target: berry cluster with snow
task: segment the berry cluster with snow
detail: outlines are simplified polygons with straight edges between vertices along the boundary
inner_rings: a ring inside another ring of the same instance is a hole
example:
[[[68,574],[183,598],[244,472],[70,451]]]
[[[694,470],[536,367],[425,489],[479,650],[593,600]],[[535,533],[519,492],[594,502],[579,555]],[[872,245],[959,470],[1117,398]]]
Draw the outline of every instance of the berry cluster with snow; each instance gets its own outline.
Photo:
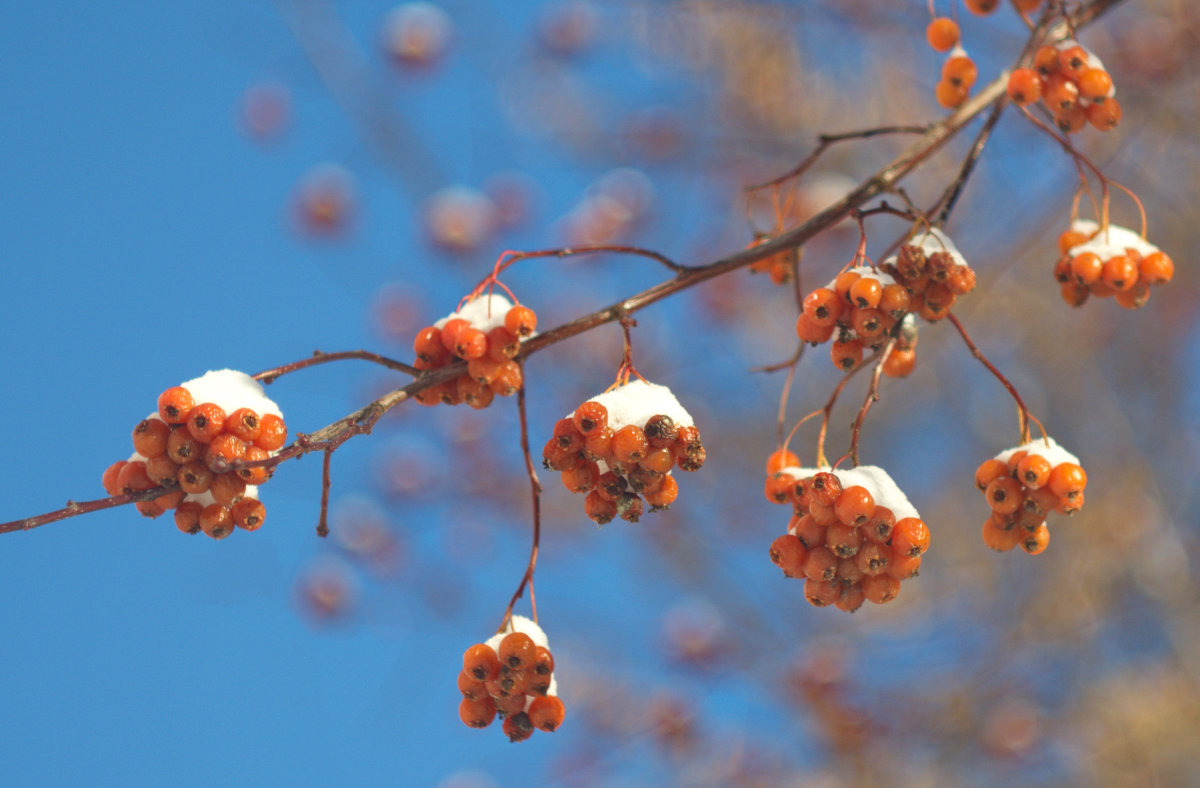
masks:
[[[1112,224],[1103,229],[1095,221],[1077,219],[1060,237],[1061,256],[1054,270],[1055,279],[1060,283],[1062,299],[1073,306],[1080,306],[1092,296],[1103,298],[1111,297],[1125,309],[1141,308],[1148,300],[1150,286],[1164,284],[1173,278],[1174,264],[1171,258],[1154,245],[1132,230]]]

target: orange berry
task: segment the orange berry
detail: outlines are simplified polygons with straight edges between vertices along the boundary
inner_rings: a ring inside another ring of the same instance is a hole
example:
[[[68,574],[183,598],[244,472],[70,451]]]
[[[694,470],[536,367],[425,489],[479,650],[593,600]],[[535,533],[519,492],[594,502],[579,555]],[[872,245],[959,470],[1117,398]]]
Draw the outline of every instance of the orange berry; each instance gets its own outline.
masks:
[[[977,15],[987,15],[994,11],[998,5],[999,0],[964,0],[964,4],[968,10]]]
[[[796,329],[798,337],[803,341],[818,345],[827,341],[833,334],[835,327],[832,323],[824,326],[819,325],[810,318],[806,311],[797,318]]]
[[[975,83],[978,75],[978,70],[976,65],[970,57],[965,55],[956,55],[947,59],[943,65],[941,75],[942,81],[968,91]]]
[[[454,348],[455,354],[461,358],[468,361],[479,358],[485,355],[488,349],[488,342],[486,334],[478,329],[469,326],[461,329],[457,335]]]
[[[653,473],[664,474],[672,468],[675,460],[670,448],[665,448],[653,449],[653,447],[639,463],[642,468]]]
[[[1041,77],[1034,68],[1018,68],[1011,73],[1007,84],[1007,94],[1010,100],[1015,104],[1022,107],[1030,105],[1040,99],[1042,91]]]
[[[926,28],[926,37],[929,44],[935,51],[942,52],[948,51],[956,45],[960,38],[959,26],[951,19],[947,17],[939,17],[933,19]]]
[[[643,430],[651,449],[672,448],[678,438],[681,429],[674,423],[672,418],[664,414],[657,414],[648,419],[644,426]],[[694,439],[690,438],[684,443],[699,445],[699,432],[693,425],[688,431],[689,436],[694,430],[695,434]]]
[[[248,484],[257,485],[264,483],[270,478],[270,469],[266,467],[244,467],[237,470],[237,474]],[[242,462],[251,462],[268,459],[269,455],[267,451],[255,445],[247,447]]]
[[[1064,462],[1056,466],[1051,472],[1048,482],[1049,489],[1061,499],[1074,497],[1082,494],[1087,484],[1087,475],[1082,467],[1074,463]]]
[[[184,465],[179,468],[177,479],[180,487],[185,492],[191,494],[200,494],[208,491],[215,477],[210,469],[200,462],[192,462]]]
[[[928,527],[920,518],[908,517],[897,521],[893,530],[891,540],[892,549],[897,556],[904,556],[913,557],[921,555],[928,549],[930,542],[930,533]]]
[[[845,612],[852,613],[861,607],[865,600],[865,594],[862,589],[860,584],[842,584],[840,590],[840,594],[838,598],[834,603],[837,608]]]
[[[1069,259],[1070,273],[1075,281],[1084,285],[1089,285],[1101,279],[1105,264],[1096,253],[1085,252]]]
[[[468,727],[479,728],[487,728],[496,717],[496,709],[491,698],[487,697],[473,701],[464,697],[460,702],[459,712],[460,718]]]
[[[956,265],[951,270],[945,282],[947,289],[954,295],[964,295],[972,291],[976,284],[976,275],[971,267],[964,265]]]
[[[1108,98],[1102,103],[1098,102],[1091,104],[1086,111],[1087,122],[1099,130],[1108,131],[1119,125],[1122,115],[1122,107],[1115,98]]]
[[[1047,107],[1057,114],[1062,111],[1070,109],[1076,105],[1079,93],[1077,85],[1065,75],[1060,73],[1054,73],[1047,77],[1043,86],[1043,93],[1042,98]]]
[[[1017,465],[1017,478],[1027,489],[1034,490],[1043,487],[1048,481],[1052,468],[1050,462],[1040,455],[1028,454]]]
[[[1010,514],[1016,511],[1020,507],[1024,497],[1024,493],[1020,483],[1010,476],[1006,475],[1004,477],[998,478],[989,483],[985,491],[985,496],[992,510],[1001,514]]]
[[[562,481],[567,490],[573,493],[586,493],[591,491],[595,486],[600,476],[600,472],[596,463],[591,461],[585,461],[569,469],[564,470],[560,473]]]
[[[1147,285],[1157,285],[1166,283],[1172,279],[1174,271],[1174,264],[1170,257],[1161,251],[1155,251],[1142,258],[1139,264],[1139,279]]]
[[[468,376],[478,384],[485,387],[490,385],[498,375],[502,366],[502,362],[495,359],[489,355],[485,355],[479,358],[473,359],[468,362],[467,371]]]
[[[585,496],[584,509],[587,517],[599,525],[605,525],[617,516],[617,506],[614,500],[606,498],[599,490],[593,490]]]
[[[857,272],[848,270],[840,273],[835,277],[833,289],[837,297],[844,302],[849,302],[849,290],[858,279],[861,278],[861,274]]]
[[[1067,515],[1072,515],[1081,509],[1084,503],[1085,495],[1081,492],[1073,496],[1068,496],[1059,500],[1053,510],[1057,513]]]
[[[148,459],[165,453],[167,449],[167,443],[171,430],[167,423],[158,419],[145,419],[138,424],[133,431],[132,442],[135,451]]]
[[[165,453],[146,460],[146,474],[156,486],[173,487],[177,485],[178,471],[180,466],[172,460]]]
[[[443,323],[440,329],[440,339],[444,349],[449,353],[454,353],[458,338],[459,333],[463,330],[471,327],[469,322],[462,318],[452,318]]]
[[[769,456],[766,462],[766,474],[771,475],[776,473],[784,467],[798,467],[801,461],[797,455],[783,448],[779,448]]]
[[[648,441],[642,428],[635,425],[627,425],[617,430],[612,439],[612,450],[614,458],[619,462],[639,462],[645,455],[648,448]]]
[[[826,327],[834,325],[845,307],[844,301],[831,289],[823,287],[814,290],[805,297],[803,304],[803,311],[815,326]]]
[[[223,428],[224,432],[231,434],[248,444],[253,442],[262,429],[258,414],[252,409],[243,407],[236,410],[227,417]]]
[[[519,352],[519,339],[504,327],[496,327],[487,332],[488,348],[488,357],[501,363],[516,356]]]
[[[244,441],[229,433],[222,433],[214,438],[207,446],[205,452],[205,465],[215,473],[223,473],[228,470],[231,464],[243,458],[247,447]]]
[[[866,523],[874,513],[875,505],[874,498],[866,488],[861,486],[852,486],[844,489],[835,503],[835,512],[839,520],[843,523],[850,526],[860,526]]]
[[[1031,532],[1026,531],[1021,534],[1020,543],[1021,548],[1026,552],[1032,555],[1036,555],[1042,552],[1047,548],[1050,536],[1048,527],[1044,521]]]
[[[480,643],[470,647],[463,653],[463,670],[478,681],[487,681],[496,677],[499,673],[501,665],[499,658],[494,649],[486,644]]]
[[[259,500],[251,498],[243,498],[232,507],[231,514],[236,525],[248,531],[254,531],[260,528],[265,518],[265,507]]]
[[[808,511],[815,523],[819,526],[826,528],[840,522],[837,517],[833,505],[826,505],[814,499],[810,492],[810,498]]]
[[[501,369],[497,377],[490,386],[494,393],[503,396],[511,396],[523,386],[523,372],[521,366],[516,361],[508,360],[502,364]]]
[[[994,514],[985,520],[982,530],[983,543],[989,548],[1000,552],[1011,550],[1021,542],[1021,529],[1011,525],[1006,527]]]
[[[975,474],[975,482],[978,489],[984,491],[991,482],[996,479],[1008,476],[1010,472],[1007,463],[1001,460],[992,458],[994,459],[985,460],[978,468]]]
[[[201,529],[199,521],[199,517],[204,507],[200,503],[193,501],[184,501],[176,508],[174,516],[175,523],[179,531],[189,534],[199,533]]]
[[[464,698],[471,701],[475,701],[490,697],[488,693],[484,682],[475,678],[465,670],[458,673],[457,685]]]
[[[887,575],[899,581],[914,577],[918,574],[922,561],[922,556],[904,556],[893,553],[885,570]]]
[[[1074,282],[1068,282],[1061,285],[1060,294],[1063,300],[1071,306],[1076,307],[1082,306],[1089,299],[1090,293],[1088,286]]]
[[[1021,450],[1011,453],[1006,462],[1010,475],[1015,476],[1017,468],[1020,462],[1028,454],[1028,450]]]
[[[895,514],[890,508],[877,505],[870,519],[861,527],[867,539],[885,545],[890,538],[896,522]]]
[[[860,276],[850,287],[847,293],[848,297],[852,304],[860,309],[873,309],[879,305],[882,295],[882,286],[878,280],[872,277]]]
[[[522,712],[517,714],[508,716],[503,720],[502,729],[505,735],[509,738],[510,742],[517,742],[527,740],[532,734],[534,729],[526,713]]]
[[[969,88],[962,85],[953,83],[946,80],[942,80],[937,83],[935,90],[935,97],[939,105],[947,109],[955,109],[962,105],[969,94]]]
[[[814,607],[822,607],[836,603],[841,591],[838,585],[833,582],[814,580],[810,578],[805,581],[805,597]]]
[[[202,403],[194,407],[189,413],[186,424],[188,430],[193,439],[200,443],[206,444],[222,432],[226,416],[225,411],[214,403]]]
[[[1058,242],[1060,253],[1065,254],[1072,248],[1086,242],[1090,236],[1079,231],[1069,229],[1060,234]]]
[[[863,343],[857,339],[839,340],[831,345],[830,354],[834,365],[839,369],[847,372],[861,363],[863,355]]]
[[[449,359],[449,352],[442,343],[441,330],[434,326],[428,326],[417,333],[413,345],[415,354],[417,358],[432,365],[439,365]]]
[[[863,536],[860,529],[856,526],[838,522],[829,526],[826,532],[826,547],[836,556],[840,559],[852,558],[858,551],[863,542]]]
[[[812,580],[825,581],[831,581],[835,578],[839,557],[826,547],[822,545],[811,548],[805,558],[803,565],[804,574]]]
[[[901,582],[888,574],[876,574],[865,578],[861,585],[865,598],[874,604],[885,604],[893,600],[898,594]]]
[[[1129,290],[1138,280],[1138,265],[1126,255],[1118,255],[1111,258],[1104,263],[1102,271],[1102,282],[1116,291]]]
[[[519,632],[513,632],[506,635],[500,642],[498,650],[498,656],[501,666],[516,670],[520,670],[535,663],[537,654],[536,645],[529,635]]]
[[[533,727],[543,731],[552,732],[560,726],[564,718],[565,711],[564,704],[557,696],[544,696],[535,698],[530,705],[527,713],[529,720]]]
[[[1094,101],[1098,100],[1102,101],[1106,99],[1109,92],[1113,86],[1111,77],[1106,70],[1095,68],[1086,68],[1078,79],[1078,84],[1080,95],[1085,98]]]
[[[275,451],[283,447],[287,440],[287,428],[282,418],[275,414],[268,413],[261,416],[259,420],[260,424],[260,432],[253,442],[257,446],[269,452]]]
[[[589,401],[580,405],[575,411],[572,418],[578,433],[585,438],[590,435],[607,427],[608,410],[601,402]]]
[[[883,373],[890,377],[900,378],[907,377],[915,369],[916,359],[915,350],[911,349],[900,350],[895,348],[887,357],[884,362]]]
[[[157,402],[159,415],[161,419],[169,424],[176,424],[183,423],[195,403],[191,394],[185,387],[176,386],[167,389],[160,395]]]
[[[1059,66],[1058,55],[1058,51],[1054,46],[1046,45],[1041,47],[1036,51],[1033,62],[1033,67],[1038,73],[1044,77],[1048,76],[1058,71]]]
[[[102,474],[102,485],[106,492],[111,496],[122,494],[122,491],[117,481],[120,473],[127,461],[117,461],[109,466]]]
[[[892,283],[883,287],[877,309],[897,319],[901,319],[908,310],[910,298],[908,291],[902,284]]]
[[[510,333],[518,337],[528,337],[535,331],[537,323],[537,317],[533,310],[523,305],[517,305],[510,308],[506,314],[504,326]]]
[[[126,493],[138,492],[151,489],[157,486],[149,477],[146,472],[146,463],[142,461],[127,461],[117,473],[116,485],[121,493]]]
[[[769,547],[769,555],[773,563],[781,569],[786,576],[794,578],[800,578],[805,576],[804,567],[807,556],[806,547],[796,535],[785,534],[776,538]]]
[[[1086,50],[1082,46],[1076,45],[1059,51],[1058,56],[1058,65],[1059,71],[1071,79],[1076,81],[1080,79],[1087,67],[1089,56]]]
[[[212,538],[218,540],[226,537],[234,530],[234,522],[229,508],[218,503],[214,503],[205,507],[201,512],[198,520],[201,530]]]
[[[536,649],[536,655],[532,670],[535,675],[543,677],[548,677],[553,673],[555,662],[552,654],[546,647],[538,645]]]
[[[1060,131],[1067,134],[1077,133],[1088,123],[1088,111],[1081,105],[1077,104],[1069,108],[1055,111],[1054,116],[1055,124]]]
[[[812,515],[806,514],[799,517],[794,517],[789,524],[789,531],[798,537],[806,548],[814,548],[823,545],[825,541],[826,528],[818,525]]]
[[[240,477],[232,473],[221,473],[214,477],[208,489],[216,502],[230,508],[244,497],[247,484]]]
[[[604,427],[586,436],[584,440],[584,453],[589,459],[606,461],[612,458],[612,441],[614,433],[610,428]]]

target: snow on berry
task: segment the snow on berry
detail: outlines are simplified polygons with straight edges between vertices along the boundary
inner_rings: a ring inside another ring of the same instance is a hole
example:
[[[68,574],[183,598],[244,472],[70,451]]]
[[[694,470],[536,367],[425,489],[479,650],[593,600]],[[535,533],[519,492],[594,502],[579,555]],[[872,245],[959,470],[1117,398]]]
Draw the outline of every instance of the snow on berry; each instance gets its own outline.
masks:
[[[528,739],[535,729],[551,732],[558,728],[564,718],[564,706],[558,695],[553,656],[546,635],[536,622],[521,616],[512,616],[502,630],[485,641],[469,647],[463,655],[463,668],[458,677],[458,687],[463,697],[460,703],[460,718],[468,727],[487,728],[497,715],[503,719],[503,731],[513,742]]]
[[[985,544],[995,550],[1006,551],[1019,545],[1029,554],[1038,554],[1048,547],[1049,534],[1046,518],[1052,512],[1071,515],[1082,508],[1087,476],[1077,457],[1059,446],[1053,439],[1045,437],[1008,449],[981,464],[976,471],[975,482],[992,511],[984,524],[982,534]]]
[[[1062,254],[1054,270],[1054,276],[1061,286],[1062,299],[1073,306],[1081,306],[1092,295],[1103,297],[1112,296],[1117,303],[1127,309],[1140,308],[1148,301],[1150,286],[1166,283],[1173,278],[1174,264],[1170,257],[1131,229],[1109,224],[1103,231],[1095,221],[1077,220],[1060,236],[1059,244]]]

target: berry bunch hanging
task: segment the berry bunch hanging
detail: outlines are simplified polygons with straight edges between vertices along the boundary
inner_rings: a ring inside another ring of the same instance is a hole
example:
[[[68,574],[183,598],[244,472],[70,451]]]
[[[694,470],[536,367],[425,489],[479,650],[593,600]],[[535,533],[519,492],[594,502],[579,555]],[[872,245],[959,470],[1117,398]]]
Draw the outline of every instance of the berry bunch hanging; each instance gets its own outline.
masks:
[[[891,336],[898,336],[898,330],[907,315],[914,313],[929,321],[935,321],[945,316],[959,296],[970,292],[975,287],[975,274],[949,237],[939,229],[933,228],[901,246],[898,253],[878,266],[860,266],[845,270],[826,286],[811,291],[803,300],[803,311],[796,323],[797,335],[804,341],[820,345],[837,335],[829,350],[836,368],[847,371],[861,363],[865,351],[880,349]],[[906,336],[897,343],[902,354],[893,364],[892,375],[902,376],[910,371],[916,357],[909,358],[915,347],[915,325],[909,321]]]
[[[502,729],[512,743],[530,738],[535,729],[553,733],[564,720],[564,705],[558,696],[553,657],[543,630],[533,620],[520,616],[512,616],[504,630],[482,643],[475,644],[464,652],[462,670],[458,676],[458,687],[462,695],[459,710],[460,719],[469,727],[487,728],[498,715],[503,721]]]
[[[287,430],[280,409],[264,393],[261,385],[245,373],[221,369],[168,389],[158,397],[158,408],[132,430],[133,454],[128,460],[115,462],[102,474],[102,484],[110,496],[164,487],[172,490],[157,498],[136,504],[140,514],[153,518],[173,509],[178,530],[193,534],[202,531],[217,540],[228,536],[237,526],[249,531],[258,530],[265,517],[265,506],[258,500],[257,487],[268,480],[271,472],[265,467],[232,468],[233,463],[265,460],[277,453],[286,444]]]
[[[1119,124],[1122,116],[1121,106],[1115,98],[1115,88],[1112,78],[1099,58],[1073,39],[1066,39],[1053,45],[1042,46],[1035,54],[1032,66],[1014,70],[1010,76],[1007,88],[1008,97],[1016,105],[1026,107],[1040,100],[1053,115],[1058,128],[1065,133],[1075,133],[1088,124],[1102,131],[1111,130]]]
[[[1061,256],[1054,270],[1055,279],[1060,283],[1062,299],[1073,306],[1081,306],[1090,296],[1111,297],[1124,308],[1133,309],[1142,307],[1149,298],[1149,287],[1170,281],[1174,273],[1174,264],[1170,257],[1134,231],[1111,224],[1103,232],[1097,223],[1089,220],[1077,220],[1059,237]]]
[[[794,511],[786,532],[771,543],[769,557],[789,577],[805,580],[805,598],[816,607],[833,605],[847,612],[855,612],[866,601],[883,605],[896,597],[902,581],[916,575],[930,542],[930,530],[885,470],[874,465],[835,471],[801,468],[796,465],[776,466],[796,461],[794,455],[777,453],[768,461],[765,494],[772,503],[791,504]]]
[[[456,311],[420,331],[414,340],[415,366],[423,370],[439,368],[460,360],[467,362],[467,371],[455,379],[432,386],[415,395],[418,401],[426,405],[465,403],[476,410],[488,407],[495,395],[510,396],[523,386],[523,370],[514,359],[518,352],[520,341],[534,335],[538,318],[530,307],[512,303],[499,294],[482,295],[477,291]]]
[[[697,471],[705,462],[706,450],[692,418],[667,387],[636,380],[621,384],[579,406],[571,415],[558,421],[543,451],[544,466],[560,472],[563,483],[569,491],[585,495],[584,507],[588,517],[601,526],[618,517],[636,523],[649,504],[650,511],[665,509],[678,498],[678,485],[671,470]]]
[[[1030,554],[1040,554],[1048,546],[1049,532],[1045,517],[1052,512],[1071,515],[1083,507],[1087,475],[1076,457],[1062,448],[1052,438],[1044,437],[1004,451],[980,465],[975,474],[976,485],[987,501],[992,513],[983,525],[982,536],[987,546],[998,551],[1006,551],[1018,546]]]

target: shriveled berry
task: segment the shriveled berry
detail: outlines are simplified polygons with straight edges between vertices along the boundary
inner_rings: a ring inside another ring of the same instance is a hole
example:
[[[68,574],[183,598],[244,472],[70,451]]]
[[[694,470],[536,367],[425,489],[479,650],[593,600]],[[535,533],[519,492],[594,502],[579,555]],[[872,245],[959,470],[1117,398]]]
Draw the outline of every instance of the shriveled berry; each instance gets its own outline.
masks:
[[[587,517],[599,525],[604,525],[612,521],[617,514],[617,505],[614,500],[606,498],[597,490],[593,490],[585,496],[584,509]]]
[[[657,414],[648,419],[644,427],[643,431],[651,449],[670,448],[679,435],[679,429],[672,418],[664,414]],[[697,441],[699,440],[697,431]]]
[[[507,716],[504,720],[502,727],[504,734],[509,738],[510,742],[517,742],[527,740],[532,734],[534,729],[526,713],[522,712],[517,714]]]
[[[644,511],[643,500],[635,493],[624,493],[616,503],[618,515],[620,518],[629,522],[638,522]]]
[[[830,507],[834,505],[844,490],[837,476],[829,472],[819,472],[812,477],[810,488],[810,493],[815,501],[824,506]]]

